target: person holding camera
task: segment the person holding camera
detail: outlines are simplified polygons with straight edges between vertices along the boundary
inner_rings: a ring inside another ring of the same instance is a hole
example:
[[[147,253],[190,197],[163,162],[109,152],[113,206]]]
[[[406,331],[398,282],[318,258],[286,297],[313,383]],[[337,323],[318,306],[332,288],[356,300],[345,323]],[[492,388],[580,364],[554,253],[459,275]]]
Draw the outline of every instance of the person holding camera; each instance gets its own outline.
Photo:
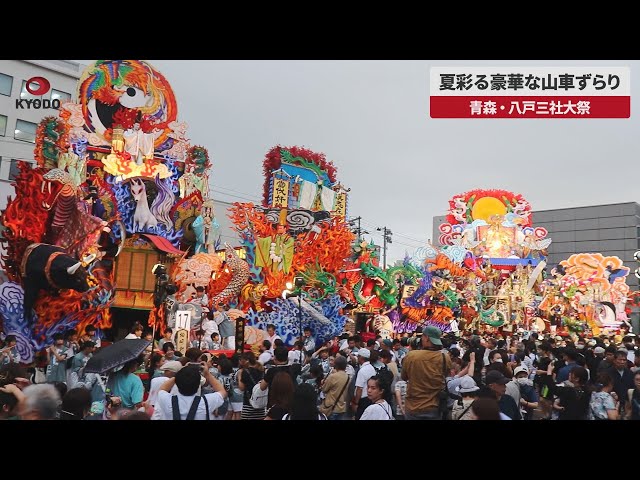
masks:
[[[442,407],[443,403],[441,397],[446,390],[446,374],[451,370],[451,359],[442,349],[441,330],[433,326],[428,326],[423,329],[422,336],[422,349],[410,351],[403,360],[402,379],[408,382],[407,393],[405,403],[405,420],[441,420],[443,416]]]
[[[227,395],[224,385],[214,377],[205,366],[187,365],[176,373],[175,377],[169,379],[161,386],[157,396],[156,405],[160,412],[160,420],[210,420],[216,410],[222,406]],[[201,383],[201,377],[205,378],[207,384],[211,386],[214,392],[202,395],[197,394]],[[179,393],[173,395],[170,393],[175,384]]]

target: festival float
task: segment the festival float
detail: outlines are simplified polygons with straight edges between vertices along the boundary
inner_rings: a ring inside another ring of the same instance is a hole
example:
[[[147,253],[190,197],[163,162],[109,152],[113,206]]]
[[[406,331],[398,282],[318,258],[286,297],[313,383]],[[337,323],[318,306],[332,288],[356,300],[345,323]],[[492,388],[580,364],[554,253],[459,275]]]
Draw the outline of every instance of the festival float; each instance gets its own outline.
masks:
[[[302,333],[301,326],[311,328],[318,344],[342,332],[346,318],[341,312],[347,302],[340,294],[342,287],[337,278],[351,252],[354,237],[346,220],[348,197],[348,190],[337,179],[337,169],[324,155],[301,147],[274,146],[267,154],[263,163],[264,181],[262,205],[236,202],[229,215],[240,237],[248,265],[248,283],[242,287],[238,305],[245,313],[245,343],[256,345],[266,338],[266,325],[272,323],[286,345],[292,345]],[[287,294],[295,294],[295,298],[288,298]]]
[[[629,326],[626,307],[627,299],[632,296],[630,289],[626,282],[630,269],[624,266],[622,260],[616,256],[605,256],[600,253],[581,253],[572,255],[566,260],[561,261],[558,266],[552,269],[548,278],[542,283],[543,299],[538,307],[548,319],[550,331],[560,334],[589,334],[597,336],[603,333],[609,335],[617,333],[622,325]]]
[[[551,242],[544,227],[533,227],[531,207],[522,195],[502,190],[474,190],[453,197],[450,201],[446,221],[440,227],[439,247],[430,244],[417,250],[410,259],[404,260],[421,268],[424,273],[415,286],[405,286],[399,307],[389,314],[397,331],[412,331],[419,325],[433,325],[446,332],[461,329],[482,329],[501,328],[508,331],[520,327],[529,329],[544,328],[542,320],[535,316],[548,246]]]
[[[186,137],[187,125],[179,121],[176,99],[167,79],[147,62],[135,60],[100,60],[86,68],[78,83],[78,103],[62,103],[58,116],[44,118],[37,128],[34,169],[22,161],[14,184],[16,192],[2,213],[4,255],[2,261],[10,281],[0,285],[0,315],[5,333],[16,335],[22,360],[28,362],[34,354],[51,343],[53,334],[72,328],[82,330],[90,323],[101,329],[128,325],[132,318],[146,317],[153,308],[158,277],[151,272],[154,265],[163,264],[175,279],[183,296],[196,285],[206,284],[223,263],[215,253],[216,220],[208,190],[207,169],[211,166],[206,148],[190,144]],[[165,325],[161,307],[149,319],[149,324]]]

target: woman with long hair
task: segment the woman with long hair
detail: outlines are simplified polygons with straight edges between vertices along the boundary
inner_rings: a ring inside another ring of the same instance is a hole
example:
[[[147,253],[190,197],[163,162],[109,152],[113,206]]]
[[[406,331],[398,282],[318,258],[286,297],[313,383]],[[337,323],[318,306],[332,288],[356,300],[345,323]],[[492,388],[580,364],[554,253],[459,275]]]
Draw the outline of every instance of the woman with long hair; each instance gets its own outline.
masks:
[[[258,363],[253,352],[247,351],[242,353],[240,360],[241,369],[238,373],[238,387],[243,393],[243,403],[241,415],[241,420],[263,420],[266,413],[264,408],[257,408],[252,407],[250,400],[253,388],[264,376],[264,372],[257,368]]]
[[[588,372],[584,367],[576,366],[570,371],[568,383],[553,386],[552,391],[557,397],[552,408],[558,412],[558,420],[586,420],[588,416],[591,396],[591,391],[587,385],[588,377]],[[548,372],[552,372],[553,368],[553,363],[549,368]]]
[[[164,355],[158,352],[153,352],[150,357],[148,366],[147,368],[147,372],[149,376],[149,383],[151,379],[163,376],[163,372],[160,368],[164,363]]]
[[[391,396],[391,392],[390,383],[378,375],[373,375],[367,382],[367,396],[372,403],[364,411],[359,420],[395,420],[390,402]]]
[[[294,384],[290,374],[285,371],[282,371],[275,374],[269,389],[268,404],[268,410],[264,420],[281,420],[285,414],[289,413],[289,409],[293,399],[294,391]]]
[[[327,420],[327,416],[319,412],[316,400],[317,396],[314,388],[311,384],[303,383],[296,386],[289,412],[282,417],[282,420]]]

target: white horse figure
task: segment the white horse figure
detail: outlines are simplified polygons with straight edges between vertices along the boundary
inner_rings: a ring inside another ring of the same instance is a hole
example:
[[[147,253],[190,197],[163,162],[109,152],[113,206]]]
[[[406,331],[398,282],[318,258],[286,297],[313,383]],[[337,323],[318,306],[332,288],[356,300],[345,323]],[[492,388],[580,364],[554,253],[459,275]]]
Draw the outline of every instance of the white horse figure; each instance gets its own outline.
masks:
[[[141,231],[148,227],[157,227],[158,222],[154,215],[150,211],[148,204],[145,184],[141,178],[133,178],[131,181],[131,191],[135,201],[138,203],[134,215],[134,230]]]

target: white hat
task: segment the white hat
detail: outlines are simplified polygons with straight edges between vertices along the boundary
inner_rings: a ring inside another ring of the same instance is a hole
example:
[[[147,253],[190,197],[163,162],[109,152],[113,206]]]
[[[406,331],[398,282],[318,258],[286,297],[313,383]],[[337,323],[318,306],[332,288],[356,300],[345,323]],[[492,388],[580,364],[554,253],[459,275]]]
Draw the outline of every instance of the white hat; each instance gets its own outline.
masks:
[[[369,359],[371,354],[370,350],[366,348],[361,348],[354,354],[356,355],[364,358]]]
[[[605,353],[605,349],[600,346],[597,346],[594,350],[594,354],[601,354]]]
[[[521,366],[516,367],[514,371],[514,377],[523,372],[527,373],[528,376],[529,372],[529,371],[527,367],[523,365],[519,365]]]
[[[161,371],[170,371],[176,373],[181,369],[183,368],[181,362],[177,361],[168,361],[163,364],[160,368]]]
[[[456,391],[460,393],[466,393],[473,392],[479,390],[479,388],[476,383],[474,379],[468,375],[462,377],[460,384],[456,387]]]

